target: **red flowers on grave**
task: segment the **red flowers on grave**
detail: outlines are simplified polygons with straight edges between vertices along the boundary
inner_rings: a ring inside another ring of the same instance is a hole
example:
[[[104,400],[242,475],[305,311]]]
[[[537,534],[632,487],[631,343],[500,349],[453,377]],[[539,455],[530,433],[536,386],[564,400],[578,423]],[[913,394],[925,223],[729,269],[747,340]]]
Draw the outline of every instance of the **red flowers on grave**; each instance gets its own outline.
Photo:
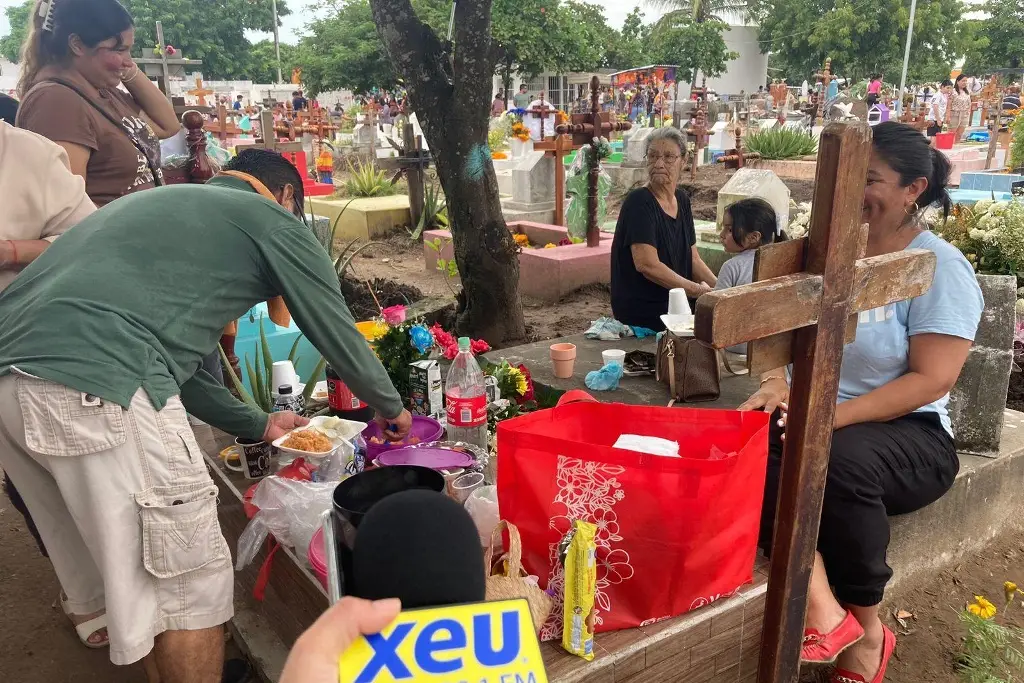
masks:
[[[517,396],[515,400],[520,405],[535,400],[535,392],[534,385],[531,374],[525,365],[519,363],[516,367],[523,375],[525,377],[527,388],[526,392],[520,396]]]
[[[435,323],[429,330],[433,336],[435,344],[442,352],[446,359],[453,360],[458,353],[458,343],[455,337],[441,328],[439,324]],[[489,344],[483,340],[473,339],[471,342],[470,350],[473,355],[484,353],[490,350]]]

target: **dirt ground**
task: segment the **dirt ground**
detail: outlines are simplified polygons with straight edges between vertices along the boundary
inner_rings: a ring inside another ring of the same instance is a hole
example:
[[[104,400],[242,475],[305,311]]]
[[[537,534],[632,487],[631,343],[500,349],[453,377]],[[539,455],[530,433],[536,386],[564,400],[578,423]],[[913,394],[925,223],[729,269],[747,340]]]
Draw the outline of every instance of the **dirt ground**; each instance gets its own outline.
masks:
[[[12,683],[142,683],[145,679],[141,666],[115,667],[108,662],[107,650],[89,650],[79,644],[70,625],[54,601],[60,590],[48,561],[39,554],[20,516],[0,494],[0,634],[0,681]],[[964,630],[957,615],[976,594],[984,595],[1002,607],[1003,581],[1010,580],[1024,586],[1024,533],[1011,533],[1002,536],[980,552],[952,568],[915,585],[905,586],[886,599],[887,624],[898,627],[891,611],[901,609],[914,615],[898,633],[898,645],[886,679],[890,683],[961,683],[955,668],[955,658]],[[995,617],[999,623],[1024,626],[1024,605],[1019,602]],[[816,681],[824,672],[806,674],[805,681]]]

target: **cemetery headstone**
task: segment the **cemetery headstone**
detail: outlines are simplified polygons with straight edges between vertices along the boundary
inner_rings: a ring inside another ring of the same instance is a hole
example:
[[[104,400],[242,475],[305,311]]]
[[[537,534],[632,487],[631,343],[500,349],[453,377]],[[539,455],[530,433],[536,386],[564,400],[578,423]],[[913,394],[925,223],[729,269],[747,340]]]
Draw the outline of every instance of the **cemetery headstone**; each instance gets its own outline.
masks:
[[[708,148],[712,150],[724,150],[728,149],[732,146],[732,142],[728,128],[729,124],[725,121],[716,121],[710,131]]]
[[[998,455],[1003,425],[1005,404],[1010,372],[1013,365],[1013,346],[1016,294],[1016,277],[1012,275],[976,275],[984,297],[985,307],[974,342],[957,382],[951,390],[949,408],[957,451],[990,457]]]
[[[763,169],[740,168],[719,191],[716,218],[717,226],[721,229],[724,209],[737,201],[750,197],[759,197],[770,203],[775,211],[779,227],[784,230],[788,226],[789,220],[790,191],[772,170]]]
[[[512,200],[515,204],[525,206],[551,203],[553,209],[555,175],[554,158],[538,150],[524,154],[523,159],[512,171],[513,179],[513,189]]]
[[[654,132],[654,128],[647,127],[643,128],[638,128],[628,132],[628,136],[624,136],[623,141],[623,158],[622,165],[630,167],[643,167],[646,165],[645,158],[647,142],[648,137]]]

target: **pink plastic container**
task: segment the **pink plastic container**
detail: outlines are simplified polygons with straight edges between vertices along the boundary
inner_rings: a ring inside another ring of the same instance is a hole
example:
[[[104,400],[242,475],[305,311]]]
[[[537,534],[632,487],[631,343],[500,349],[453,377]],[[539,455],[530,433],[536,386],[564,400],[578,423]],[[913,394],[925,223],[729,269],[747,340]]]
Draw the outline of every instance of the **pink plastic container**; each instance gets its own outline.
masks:
[[[327,581],[327,567],[322,526],[314,534],[308,547],[308,552],[309,562],[313,572],[316,576],[325,590],[328,590]]]

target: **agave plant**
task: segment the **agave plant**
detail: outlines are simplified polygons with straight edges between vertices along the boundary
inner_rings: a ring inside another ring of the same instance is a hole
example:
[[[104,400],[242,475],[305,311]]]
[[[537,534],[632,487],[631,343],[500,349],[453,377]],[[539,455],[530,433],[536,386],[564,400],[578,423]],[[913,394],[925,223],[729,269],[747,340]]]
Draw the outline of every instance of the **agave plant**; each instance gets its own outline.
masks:
[[[744,147],[746,151],[759,153],[762,159],[771,160],[779,160],[792,159],[814,154],[817,148],[817,144],[813,137],[806,133],[785,128],[773,128],[748,135],[744,141]]]
[[[390,195],[394,193],[394,183],[388,179],[386,171],[378,170],[372,162],[364,162],[360,161],[353,165],[350,161],[349,166],[350,177],[346,181],[345,185],[349,193],[355,197],[370,197]]]
[[[255,356],[255,366],[250,360],[247,353],[244,358],[245,368],[252,391],[248,391],[228,360],[223,348],[218,345],[222,361],[237,394],[246,404],[267,413],[272,412],[274,406],[272,376],[273,359],[261,317],[259,321],[259,335],[258,346]],[[305,386],[302,396],[304,404],[308,403],[315,387],[316,381],[325,368],[326,360],[321,356],[318,362],[309,376],[303,380]],[[297,367],[299,359],[297,355],[299,341],[303,338],[301,332],[294,341],[287,358]]]
[[[417,225],[410,233],[412,240],[419,240],[424,230],[431,229],[435,227],[447,227],[449,222],[447,214],[446,201],[443,194],[435,183],[424,186],[424,204]]]

